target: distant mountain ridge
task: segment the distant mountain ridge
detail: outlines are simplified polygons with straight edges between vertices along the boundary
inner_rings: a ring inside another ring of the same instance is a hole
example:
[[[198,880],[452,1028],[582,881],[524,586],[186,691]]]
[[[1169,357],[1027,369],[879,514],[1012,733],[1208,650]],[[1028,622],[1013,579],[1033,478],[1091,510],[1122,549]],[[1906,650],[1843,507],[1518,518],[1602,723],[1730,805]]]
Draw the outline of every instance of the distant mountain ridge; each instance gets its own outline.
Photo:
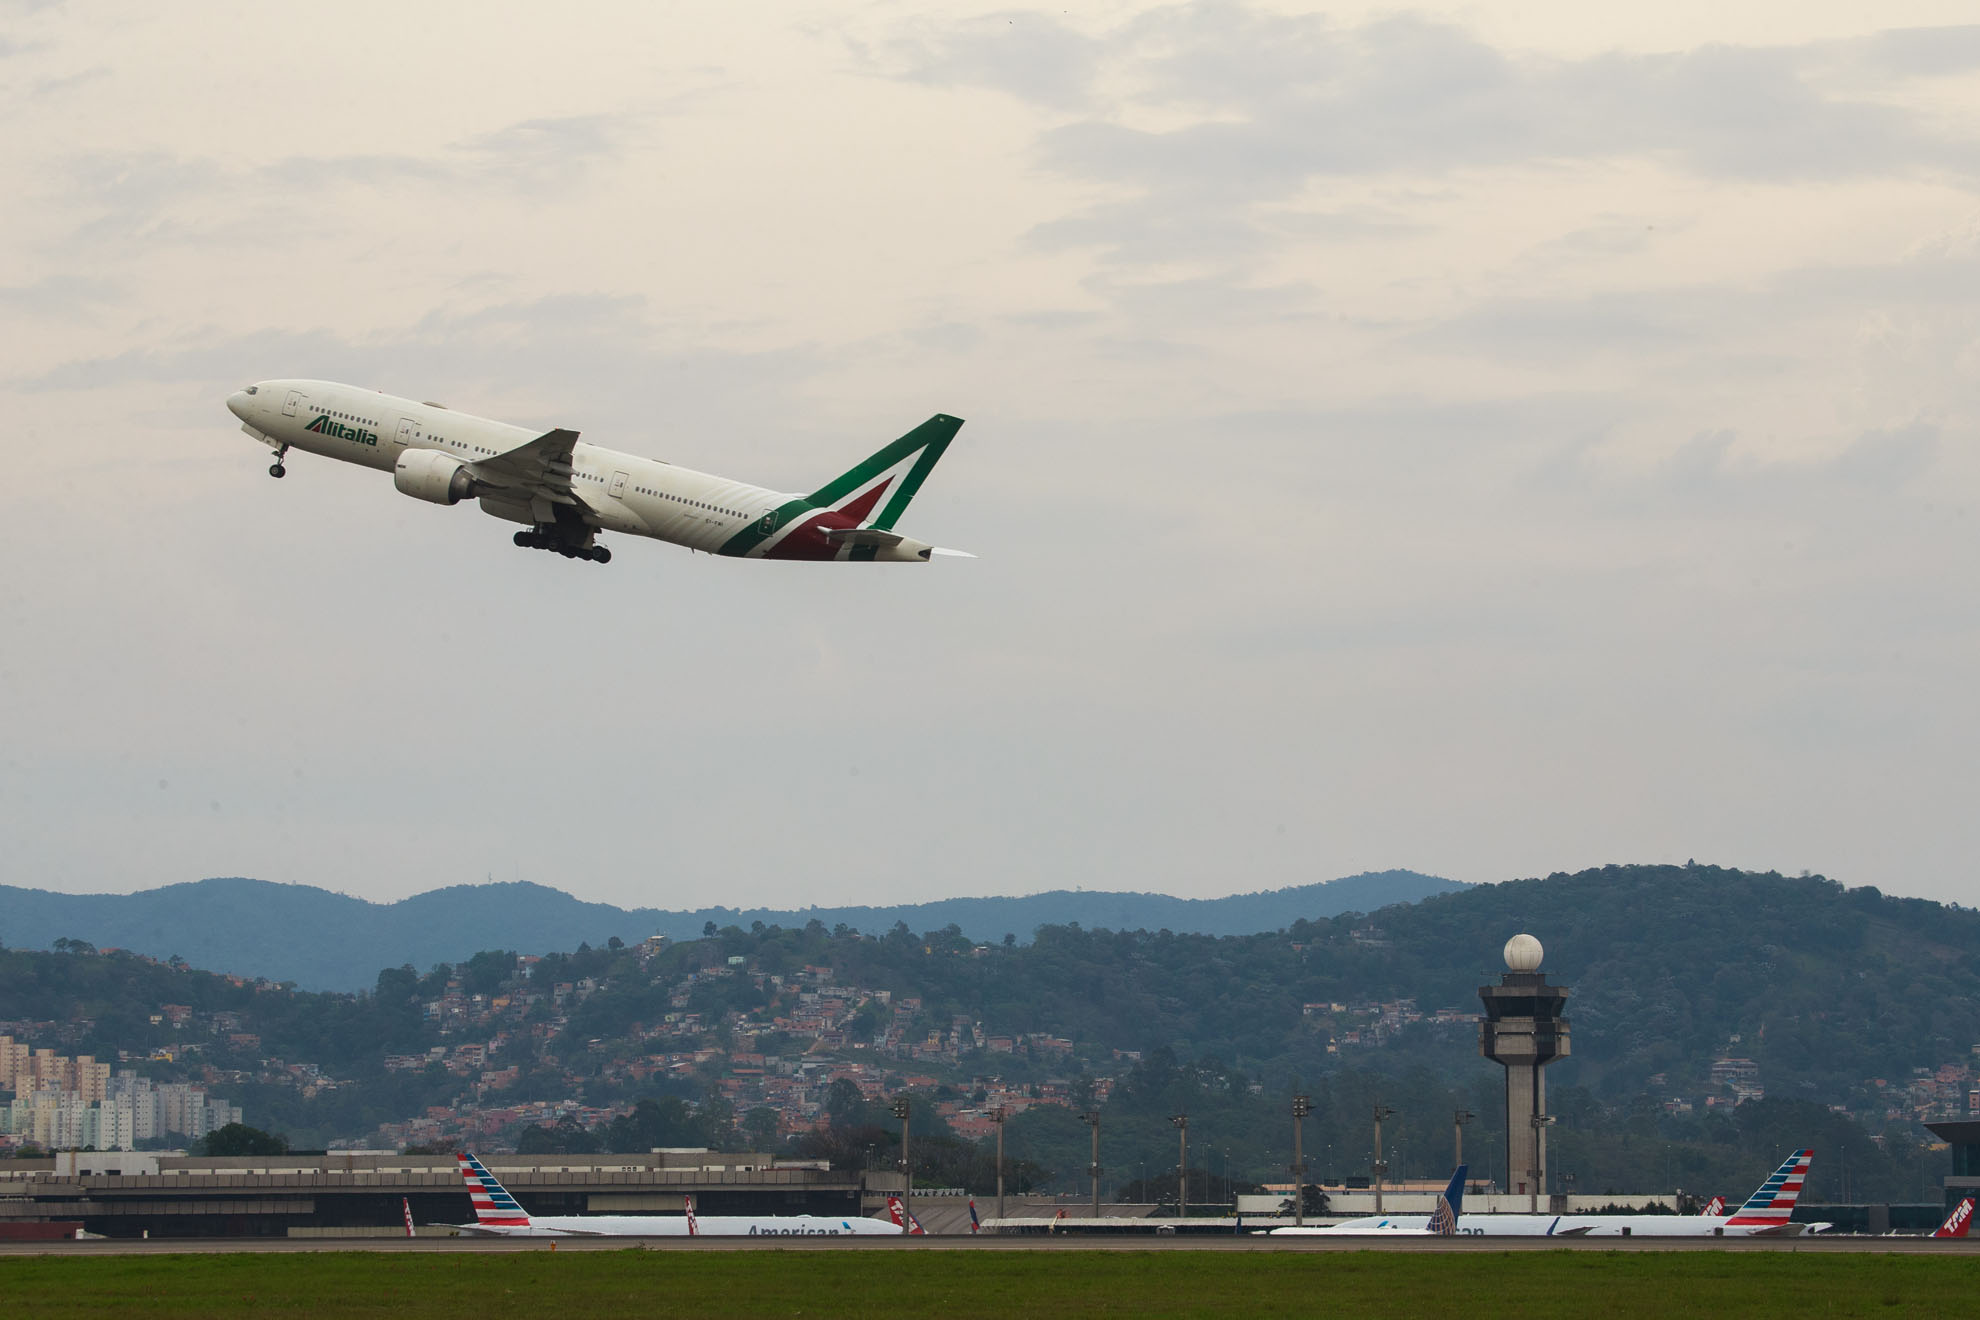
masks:
[[[803,925],[812,920],[878,934],[903,921],[916,933],[957,925],[971,939],[990,943],[1010,934],[1027,943],[1037,926],[1079,924],[1088,928],[1165,930],[1204,935],[1252,934],[1350,911],[1369,911],[1471,886],[1400,869],[1214,899],[1186,899],[1151,893],[1063,890],[1018,897],[954,898],[917,904],[788,910],[712,908],[680,912],[586,902],[557,889],[526,882],[452,886],[384,905],[314,887],[238,878],[207,879],[129,894],[69,894],[0,885],[0,945],[44,949],[63,937],[163,958],[179,955],[196,967],[332,990],[368,989],[383,967],[460,961],[485,948],[543,954],[618,937],[630,943],[660,932],[678,940],[699,938],[705,926]]]

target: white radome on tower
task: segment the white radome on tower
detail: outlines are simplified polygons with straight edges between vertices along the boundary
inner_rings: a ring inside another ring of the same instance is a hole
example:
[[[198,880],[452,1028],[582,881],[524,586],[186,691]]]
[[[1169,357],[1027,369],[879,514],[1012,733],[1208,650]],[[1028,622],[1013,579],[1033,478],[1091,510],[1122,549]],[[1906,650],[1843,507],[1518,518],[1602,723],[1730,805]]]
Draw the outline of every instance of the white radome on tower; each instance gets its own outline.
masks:
[[[1503,949],[1504,959],[1509,970],[1515,972],[1528,973],[1537,971],[1540,967],[1544,951],[1540,941],[1530,934],[1520,933],[1508,940]]]

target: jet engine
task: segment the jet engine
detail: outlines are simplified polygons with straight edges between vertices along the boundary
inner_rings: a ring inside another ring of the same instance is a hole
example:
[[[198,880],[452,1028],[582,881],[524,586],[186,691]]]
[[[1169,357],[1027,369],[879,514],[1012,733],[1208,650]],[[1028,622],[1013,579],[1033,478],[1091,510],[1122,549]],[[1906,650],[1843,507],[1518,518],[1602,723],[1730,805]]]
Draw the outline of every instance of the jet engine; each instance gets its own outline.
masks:
[[[444,452],[428,449],[408,449],[399,456],[395,466],[394,483],[397,490],[410,496],[439,504],[452,505],[473,494],[476,482],[464,463]]]

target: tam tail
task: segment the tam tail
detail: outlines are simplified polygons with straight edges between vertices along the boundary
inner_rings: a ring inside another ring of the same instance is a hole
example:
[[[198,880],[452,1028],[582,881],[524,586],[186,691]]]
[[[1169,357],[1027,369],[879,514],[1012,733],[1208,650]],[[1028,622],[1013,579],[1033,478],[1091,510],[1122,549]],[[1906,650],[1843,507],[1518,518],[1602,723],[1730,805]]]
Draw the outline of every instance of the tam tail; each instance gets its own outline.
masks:
[[[1972,1196],[1961,1200],[1951,1212],[1945,1221],[1932,1236],[1936,1238],[1964,1238],[1968,1236],[1975,1206],[1975,1200]]]

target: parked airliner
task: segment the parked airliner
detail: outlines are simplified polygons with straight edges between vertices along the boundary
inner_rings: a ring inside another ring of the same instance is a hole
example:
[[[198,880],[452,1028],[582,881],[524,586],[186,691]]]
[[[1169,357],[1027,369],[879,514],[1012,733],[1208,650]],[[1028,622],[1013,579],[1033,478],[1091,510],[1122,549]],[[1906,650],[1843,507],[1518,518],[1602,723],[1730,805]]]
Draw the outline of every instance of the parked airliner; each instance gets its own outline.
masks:
[[[1269,1229],[1267,1235],[1301,1236],[1316,1235],[1386,1235],[1453,1236],[1462,1231],[1458,1226],[1468,1166],[1459,1164],[1444,1192],[1438,1196],[1433,1212],[1429,1215],[1369,1216],[1346,1220],[1334,1225],[1293,1226]]]
[[[291,448],[389,472],[400,493],[445,506],[476,499],[485,513],[525,525],[514,544],[605,564],[612,553],[596,541],[600,531],[646,536],[716,555],[773,559],[920,562],[937,555],[969,556],[908,538],[893,528],[963,422],[940,413],[810,494],[780,492],[581,442],[572,430],[537,431],[359,387],[320,380],[266,380],[237,391],[225,401],[247,434],[276,450],[270,476],[282,478]]]
[[[1455,1232],[1460,1235],[1587,1237],[1610,1236],[1785,1236],[1825,1226],[1793,1223],[1790,1216],[1804,1184],[1813,1151],[1796,1151],[1731,1215],[1619,1215],[1485,1214],[1457,1216]],[[1423,1234],[1432,1230],[1431,1216],[1364,1216],[1328,1226],[1274,1229],[1272,1234]]]
[[[697,1216],[690,1197],[682,1215],[620,1215],[530,1216],[476,1156],[463,1152],[456,1155],[476,1216],[475,1223],[454,1226],[471,1235],[517,1237],[671,1236],[731,1236],[764,1237],[870,1235],[897,1236],[904,1232],[898,1224],[859,1216],[837,1217],[806,1215],[774,1216]]]

